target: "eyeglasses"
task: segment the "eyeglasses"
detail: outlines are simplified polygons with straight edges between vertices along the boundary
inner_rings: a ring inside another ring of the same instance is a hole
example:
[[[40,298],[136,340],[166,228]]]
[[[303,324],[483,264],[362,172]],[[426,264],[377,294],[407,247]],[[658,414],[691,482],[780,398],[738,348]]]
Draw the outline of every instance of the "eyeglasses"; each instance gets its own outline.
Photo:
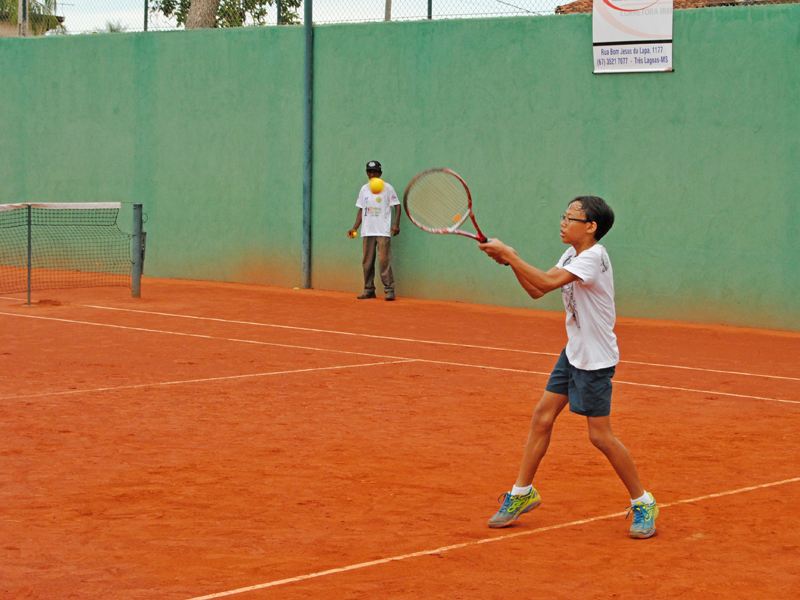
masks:
[[[590,220],[586,219],[581,219],[569,217],[565,214],[562,214],[560,218],[561,222],[570,221],[575,221],[585,223],[591,222]]]

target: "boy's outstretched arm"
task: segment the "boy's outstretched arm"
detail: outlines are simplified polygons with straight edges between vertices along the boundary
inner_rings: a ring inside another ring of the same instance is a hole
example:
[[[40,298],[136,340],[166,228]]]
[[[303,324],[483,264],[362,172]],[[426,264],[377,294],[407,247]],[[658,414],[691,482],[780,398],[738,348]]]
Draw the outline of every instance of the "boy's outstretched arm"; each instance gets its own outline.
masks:
[[[578,277],[565,269],[554,267],[545,272],[527,263],[520,258],[514,249],[506,245],[497,239],[490,239],[485,243],[479,244],[479,248],[498,263],[511,266],[520,284],[533,299],[537,299],[552,291],[578,279]]]

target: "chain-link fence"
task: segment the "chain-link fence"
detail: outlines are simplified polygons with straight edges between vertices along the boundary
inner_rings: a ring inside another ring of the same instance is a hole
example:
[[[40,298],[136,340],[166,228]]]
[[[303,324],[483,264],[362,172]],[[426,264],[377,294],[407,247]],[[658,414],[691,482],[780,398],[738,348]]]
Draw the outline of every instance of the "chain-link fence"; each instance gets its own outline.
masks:
[[[303,0],[0,0],[0,37],[19,34],[19,11],[27,15],[25,35],[44,35],[152,31],[181,29],[194,26],[219,27],[298,25],[303,21]],[[592,11],[592,0],[434,0],[313,0],[314,23],[320,24],[436,19],[449,19],[550,15]],[[675,9],[743,5],[796,3],[800,0],[674,0]]]

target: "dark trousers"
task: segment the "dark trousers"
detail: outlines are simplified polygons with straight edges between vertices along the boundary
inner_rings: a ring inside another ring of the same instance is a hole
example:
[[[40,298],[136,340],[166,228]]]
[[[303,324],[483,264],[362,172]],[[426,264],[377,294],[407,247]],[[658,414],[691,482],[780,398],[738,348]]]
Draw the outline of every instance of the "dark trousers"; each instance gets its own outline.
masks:
[[[394,280],[391,265],[391,238],[383,236],[367,236],[363,238],[363,259],[362,264],[364,275],[364,292],[375,293],[375,288],[374,278],[375,272],[376,247],[377,251],[381,280],[385,289],[385,293],[390,294],[394,294]]]

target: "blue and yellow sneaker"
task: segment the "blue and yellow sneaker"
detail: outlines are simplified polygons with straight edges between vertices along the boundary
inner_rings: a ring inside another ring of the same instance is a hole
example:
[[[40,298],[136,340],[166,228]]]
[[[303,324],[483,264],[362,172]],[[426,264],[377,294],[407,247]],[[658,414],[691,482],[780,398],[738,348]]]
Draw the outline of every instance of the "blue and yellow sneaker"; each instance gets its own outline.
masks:
[[[651,537],[656,534],[655,521],[659,513],[658,507],[654,497],[650,494],[652,501],[651,503],[647,503],[638,502],[631,506],[626,516],[626,520],[632,511],[633,513],[633,521],[630,530],[630,538],[645,539]]]
[[[502,495],[498,498],[498,502],[502,502],[502,507],[488,522],[489,528],[500,528],[508,526],[522,514],[526,513],[535,508],[541,503],[541,498],[534,487],[528,494],[522,495],[513,495],[509,492]]]

